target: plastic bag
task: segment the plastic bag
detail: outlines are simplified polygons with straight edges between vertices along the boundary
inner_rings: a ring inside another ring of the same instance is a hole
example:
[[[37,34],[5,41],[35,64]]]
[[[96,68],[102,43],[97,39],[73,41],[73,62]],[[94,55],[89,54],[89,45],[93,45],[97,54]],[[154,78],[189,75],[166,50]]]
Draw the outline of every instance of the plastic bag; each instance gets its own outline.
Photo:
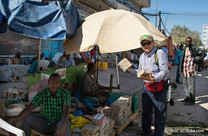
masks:
[[[80,128],[80,129],[84,127],[86,124],[90,123],[90,120],[89,120],[85,118],[80,116],[76,117],[74,115],[70,114],[69,117],[70,115],[71,125],[71,131],[73,132],[75,128]]]

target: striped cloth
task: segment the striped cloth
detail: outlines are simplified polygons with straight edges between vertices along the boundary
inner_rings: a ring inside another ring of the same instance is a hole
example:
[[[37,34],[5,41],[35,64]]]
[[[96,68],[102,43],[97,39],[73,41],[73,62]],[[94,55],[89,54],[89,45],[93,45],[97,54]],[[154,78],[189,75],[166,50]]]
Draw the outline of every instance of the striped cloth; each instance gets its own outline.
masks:
[[[192,61],[194,60],[193,56],[192,56],[190,51],[188,47],[187,46],[185,53],[184,63],[183,67],[183,71],[182,76],[185,77],[191,77],[196,75],[195,66],[194,62]]]

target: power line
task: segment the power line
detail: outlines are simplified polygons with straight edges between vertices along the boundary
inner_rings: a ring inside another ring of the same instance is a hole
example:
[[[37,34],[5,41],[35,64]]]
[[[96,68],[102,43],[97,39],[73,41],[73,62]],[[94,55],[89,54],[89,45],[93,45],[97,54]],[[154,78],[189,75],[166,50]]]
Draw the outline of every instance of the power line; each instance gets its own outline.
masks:
[[[173,13],[165,12],[161,12],[161,14],[166,15],[172,15],[185,16],[208,16],[208,13]],[[154,14],[156,13],[150,13],[142,11],[141,13],[145,15],[152,16],[159,16],[159,14],[158,13]]]
[[[161,22],[166,32],[170,35],[170,33],[167,29],[162,20],[161,18]]]
[[[170,33],[167,29],[163,22],[161,16],[159,15],[163,13],[160,12],[159,14],[153,14],[145,12],[141,12],[142,14],[150,16],[159,16],[159,18],[163,26],[165,31],[170,35]]]
[[[141,13],[144,15],[153,16],[159,16],[159,14],[150,13],[142,11]]]
[[[161,18],[159,18],[163,26],[165,31],[170,35],[170,33],[167,29],[163,22],[161,16],[159,15],[163,13],[160,12],[159,14],[155,14],[144,12],[140,12],[144,15],[153,16],[159,16]]]
[[[208,16],[208,13],[173,13],[165,12],[161,12],[160,14],[166,15],[170,15],[183,16]],[[141,13],[144,15],[149,16],[160,16],[159,13],[154,13],[150,13],[142,11]],[[165,31],[170,35],[170,33],[167,29],[162,20],[161,18],[161,22],[163,26]]]
[[[188,16],[208,16],[208,13],[172,13],[164,12],[160,14],[171,15],[175,15]]]

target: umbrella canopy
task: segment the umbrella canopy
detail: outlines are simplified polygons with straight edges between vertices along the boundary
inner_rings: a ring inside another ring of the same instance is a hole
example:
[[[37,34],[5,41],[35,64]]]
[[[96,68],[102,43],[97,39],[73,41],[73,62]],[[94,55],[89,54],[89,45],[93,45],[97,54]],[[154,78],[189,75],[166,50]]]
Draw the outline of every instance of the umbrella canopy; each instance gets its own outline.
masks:
[[[81,21],[80,20],[79,15],[76,8],[73,4],[72,0],[55,1],[47,2],[38,2],[42,0],[0,0],[0,12],[6,17],[9,27],[10,30],[21,34],[36,38],[47,39],[62,39],[69,38],[74,34],[76,30],[79,26]]]
[[[141,47],[140,42],[140,37],[145,34],[153,35],[156,45],[163,45],[167,44],[166,37],[158,30],[147,20],[142,16],[138,14],[131,12],[123,10],[115,10],[111,9],[96,13],[86,18],[85,22],[79,27],[74,36],[70,39],[65,41],[64,47],[67,53],[71,53],[82,52],[90,50],[95,46],[93,45],[98,45],[101,53],[108,53],[119,52],[134,49]]]

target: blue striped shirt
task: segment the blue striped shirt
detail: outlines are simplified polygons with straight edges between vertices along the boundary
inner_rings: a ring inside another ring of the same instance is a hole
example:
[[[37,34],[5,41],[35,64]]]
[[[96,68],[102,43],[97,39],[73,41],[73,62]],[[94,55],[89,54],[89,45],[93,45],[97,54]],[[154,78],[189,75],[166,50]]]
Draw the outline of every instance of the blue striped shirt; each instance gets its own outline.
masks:
[[[137,71],[138,71],[143,68],[145,71],[149,72],[149,71],[151,72],[153,77],[155,78],[155,82],[160,82],[162,80],[166,80],[169,72],[168,67],[168,59],[164,51],[160,49],[156,50],[158,49],[155,46],[152,51],[147,55],[145,52],[141,54],[139,61],[139,68],[137,70],[133,69],[131,69],[131,73],[136,75]],[[157,50],[157,56],[159,64],[159,68],[155,61],[155,51]],[[148,81],[143,81],[146,82],[150,82]]]

